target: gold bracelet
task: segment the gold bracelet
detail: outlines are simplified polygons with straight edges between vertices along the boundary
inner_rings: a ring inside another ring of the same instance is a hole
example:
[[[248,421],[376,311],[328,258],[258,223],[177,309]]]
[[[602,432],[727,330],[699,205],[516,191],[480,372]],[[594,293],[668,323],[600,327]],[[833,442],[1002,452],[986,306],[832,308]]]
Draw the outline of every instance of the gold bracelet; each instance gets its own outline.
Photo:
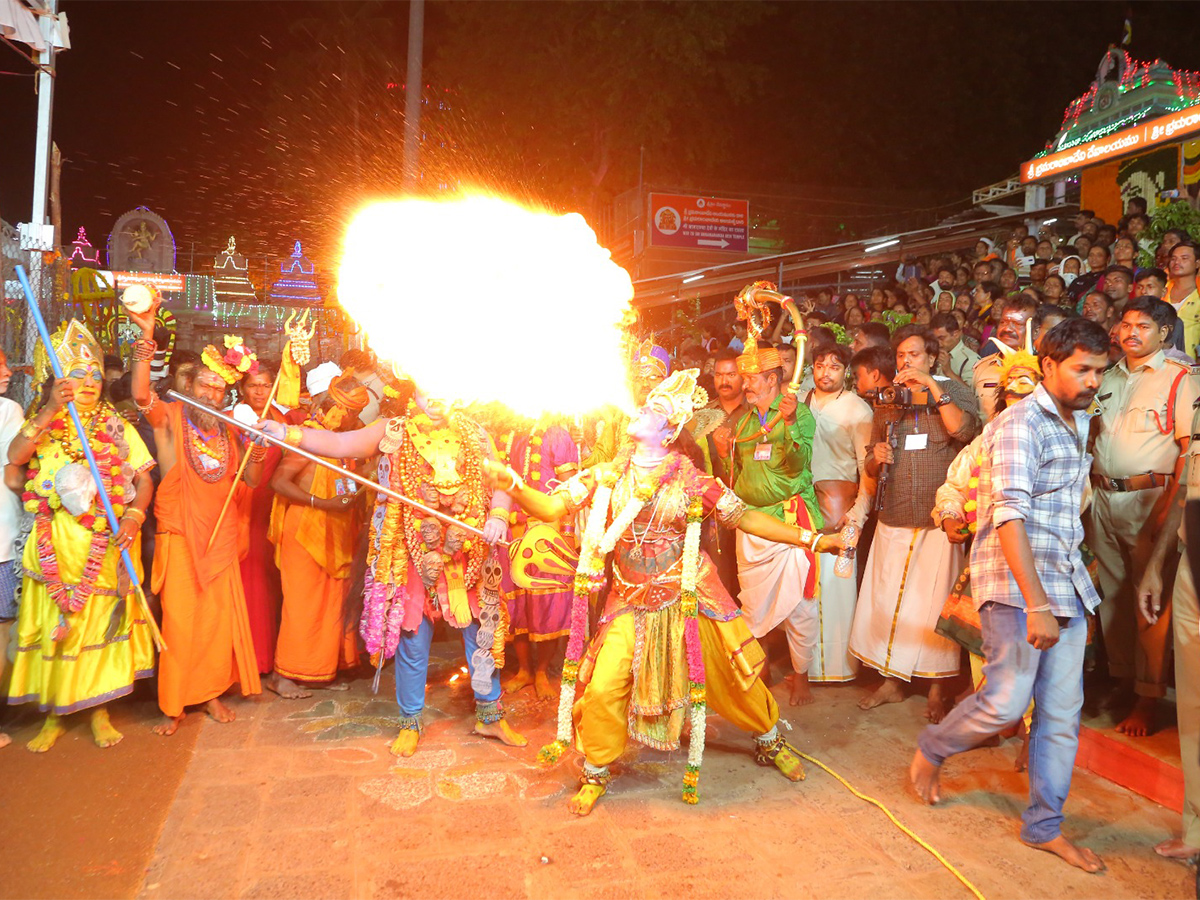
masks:
[[[250,447],[249,458],[251,462],[260,462],[266,457],[267,451],[266,447],[255,443],[252,443]]]
[[[46,429],[45,426],[38,426],[32,419],[23,426],[20,432],[21,435],[32,441],[36,441]]]
[[[146,515],[144,511],[134,506],[128,506],[125,510],[121,518],[130,517],[136,519],[140,527],[146,520]]]
[[[507,522],[509,518],[510,511],[499,507],[493,508],[489,511],[489,517],[495,517],[503,519]]]
[[[299,447],[303,438],[303,429],[298,426],[291,425],[287,427],[284,439],[284,442],[290,446]]]

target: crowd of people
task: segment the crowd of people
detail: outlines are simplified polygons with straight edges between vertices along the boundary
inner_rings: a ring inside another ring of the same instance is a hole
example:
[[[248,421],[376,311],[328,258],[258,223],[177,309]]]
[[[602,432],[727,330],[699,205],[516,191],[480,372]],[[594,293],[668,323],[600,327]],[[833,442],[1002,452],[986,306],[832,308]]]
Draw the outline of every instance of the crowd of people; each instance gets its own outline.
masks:
[[[821,291],[796,296],[800,316],[761,330],[740,320],[721,336],[699,331],[667,350],[650,336],[630,350],[632,414],[613,407],[583,418],[518,419],[491,405],[467,409],[433,396],[364,350],[316,362],[296,335],[273,366],[235,339],[165,361],[154,308],[128,316],[142,331],[127,361],[105,356],[84,325],[72,320],[52,340],[64,377],[52,378],[46,353],[35,368],[41,393],[28,411],[0,402],[0,444],[8,462],[0,519],[0,617],[8,645],[7,702],[33,705],[46,716],[29,750],[51,751],[71,714],[86,711],[98,747],[120,742],[105,705],[154,676],[166,736],[197,706],[221,724],[233,721],[229,690],[297,699],[393,668],[399,726],[392,753],[411,757],[421,740],[431,646],[438,629],[461,637],[480,733],[516,747],[527,742],[505,719],[503,697],[522,691],[557,704],[556,739],[539,753],[549,763],[575,745],[583,754],[581,786],[570,807],[583,816],[602,798],[628,739],[674,751],[690,728],[682,797],[696,802],[707,709],[751,734],[755,758],[793,782],[805,777],[799,753],[778,729],[779,707],[768,683],[782,675],[791,706],[813,702],[822,684],[861,681],[863,713],[921,691],[928,698],[911,780],[922,798],[936,803],[944,759],[998,736],[1024,735],[1016,766],[1029,771],[1030,797],[1021,839],[1092,872],[1104,864],[1060,832],[1085,698],[1119,709],[1118,731],[1149,735],[1170,682],[1171,646],[1187,791],[1183,835],[1157,849],[1179,859],[1200,855],[1200,643],[1195,580],[1180,555],[1184,501],[1200,484],[1193,458],[1200,382],[1192,368],[1200,343],[1195,242],[1180,232],[1146,246],[1146,207],[1135,203],[1115,226],[1080,211],[1071,237],[1017,227],[1002,245],[982,239],[971,252],[900,264],[894,283],[861,296]],[[119,524],[113,532],[88,465],[87,444]],[[213,411],[227,411],[270,437],[253,439]],[[72,401],[86,424],[82,439],[65,413]]]

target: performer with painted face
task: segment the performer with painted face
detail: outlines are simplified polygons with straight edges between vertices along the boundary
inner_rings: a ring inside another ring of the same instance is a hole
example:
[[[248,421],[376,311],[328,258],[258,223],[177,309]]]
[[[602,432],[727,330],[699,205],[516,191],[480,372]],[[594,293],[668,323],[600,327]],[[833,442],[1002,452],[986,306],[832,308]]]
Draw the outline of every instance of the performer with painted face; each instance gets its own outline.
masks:
[[[379,420],[364,428],[344,433],[260,421],[261,431],[325,458],[366,458],[380,452],[379,483],[482,532],[482,537],[380,494],[372,518],[361,635],[377,666],[394,655],[397,700],[400,708],[400,732],[391,749],[395,756],[413,755],[424,727],[425,692],[434,622],[440,619],[461,632],[476,705],[476,732],[519,747],[527,742],[504,720],[499,672],[503,664],[505,632],[500,592],[502,568],[492,546],[506,536],[511,502],[507,495],[493,492],[483,481],[483,463],[493,457],[491,442],[483,428],[442,401],[425,398],[418,389],[403,416]]]
[[[701,522],[711,514],[721,523],[774,541],[837,550],[841,541],[750,510],[726,485],[698,470],[684,448],[699,452],[683,427],[707,397],[696,386],[698,369],[677,372],[650,392],[644,408],[628,427],[631,440],[611,463],[590,468],[547,495],[526,485],[513,469],[489,464],[489,478],[534,517],[547,522],[576,514],[586,503],[591,505],[576,572],[571,635],[564,665],[556,741],[542,750],[543,761],[556,761],[573,738],[585,757],[581,788],[569,805],[572,812],[586,816],[605,792],[610,779],[609,765],[623,754],[628,737],[655,749],[677,750],[685,721],[691,720],[691,737],[683,793],[685,801],[695,803],[708,706],[755,737],[759,764],[776,766],[793,782],[805,777],[798,754],[777,731],[778,705],[759,677],[765,657],[700,545]],[[568,571],[574,554],[552,531],[534,527],[512,551],[514,581],[537,584],[542,573]],[[605,560],[612,553],[613,577],[599,631],[584,654],[588,599],[604,582]],[[585,684],[582,700],[575,702],[576,682]]]
[[[23,497],[25,509],[34,515],[33,533],[26,546],[23,561],[25,574],[17,628],[17,649],[8,703],[34,703],[48,715],[41,730],[26,746],[35,753],[49,750],[64,731],[61,716],[91,708],[91,731],[98,747],[111,747],[123,738],[111,724],[105,702],[131,693],[135,679],[151,676],[154,664],[152,636],[133,596],[133,587],[120,566],[120,549],[130,549],[133,560],[139,560],[140,529],[153,492],[149,471],[155,463],[136,431],[103,398],[103,355],[93,336],[80,322],[73,320],[51,339],[65,378],[51,381],[49,360],[40,344],[35,353],[35,378],[43,387],[43,403],[9,445],[8,463],[29,467]],[[121,526],[112,534],[82,449],[80,437],[66,415],[66,405],[74,400]]]

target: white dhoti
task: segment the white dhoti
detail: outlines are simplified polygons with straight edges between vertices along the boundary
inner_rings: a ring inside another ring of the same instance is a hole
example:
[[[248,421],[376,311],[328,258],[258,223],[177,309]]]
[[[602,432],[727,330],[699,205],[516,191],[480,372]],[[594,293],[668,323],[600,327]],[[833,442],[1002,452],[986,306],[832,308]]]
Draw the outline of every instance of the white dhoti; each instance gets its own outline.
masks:
[[[879,523],[871,547],[851,629],[850,652],[863,662],[887,676],[909,681],[913,678],[947,678],[959,672],[960,645],[936,633],[937,620],[956,577],[965,563],[962,545],[952,545],[940,529],[896,527]]]
[[[804,598],[804,587],[811,563],[807,554],[800,547],[770,541],[739,531],[735,534],[740,588],[739,597],[745,622],[755,638],[761,638],[782,623],[786,634],[793,668],[798,672],[808,672],[814,653],[818,633],[819,611],[818,600]]]
[[[808,680],[815,683],[826,682],[844,682],[853,680],[858,670],[858,660],[848,651],[857,595],[856,574],[853,570],[848,578],[836,575],[837,554],[819,554],[819,586],[815,604],[817,608],[814,647],[808,670]]]

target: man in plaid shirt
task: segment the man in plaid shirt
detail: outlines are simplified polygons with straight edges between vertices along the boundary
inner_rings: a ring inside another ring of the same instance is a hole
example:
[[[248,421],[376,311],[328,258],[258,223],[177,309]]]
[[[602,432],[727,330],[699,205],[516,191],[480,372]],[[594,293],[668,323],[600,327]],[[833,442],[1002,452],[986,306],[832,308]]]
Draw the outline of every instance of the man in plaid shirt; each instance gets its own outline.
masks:
[[[1044,380],[1028,398],[1004,410],[984,430],[979,488],[978,530],[971,556],[972,588],[981,618],[986,681],[981,689],[961,703],[940,723],[923,729],[909,775],[922,800],[935,804],[940,798],[939,771],[946,758],[971,748],[1018,721],[1034,699],[1029,762],[1030,804],[1024,813],[1021,840],[1033,848],[1046,850],[1091,873],[1104,868],[1095,852],[1072,844],[1061,834],[1062,811],[1069,789],[1078,742],[1087,613],[1101,602],[1080,558],[1082,499],[1092,460],[1085,449],[1089,422],[1087,414],[1108,363],[1109,336],[1103,328],[1085,319],[1068,319],[1045,334],[1038,351]]]

